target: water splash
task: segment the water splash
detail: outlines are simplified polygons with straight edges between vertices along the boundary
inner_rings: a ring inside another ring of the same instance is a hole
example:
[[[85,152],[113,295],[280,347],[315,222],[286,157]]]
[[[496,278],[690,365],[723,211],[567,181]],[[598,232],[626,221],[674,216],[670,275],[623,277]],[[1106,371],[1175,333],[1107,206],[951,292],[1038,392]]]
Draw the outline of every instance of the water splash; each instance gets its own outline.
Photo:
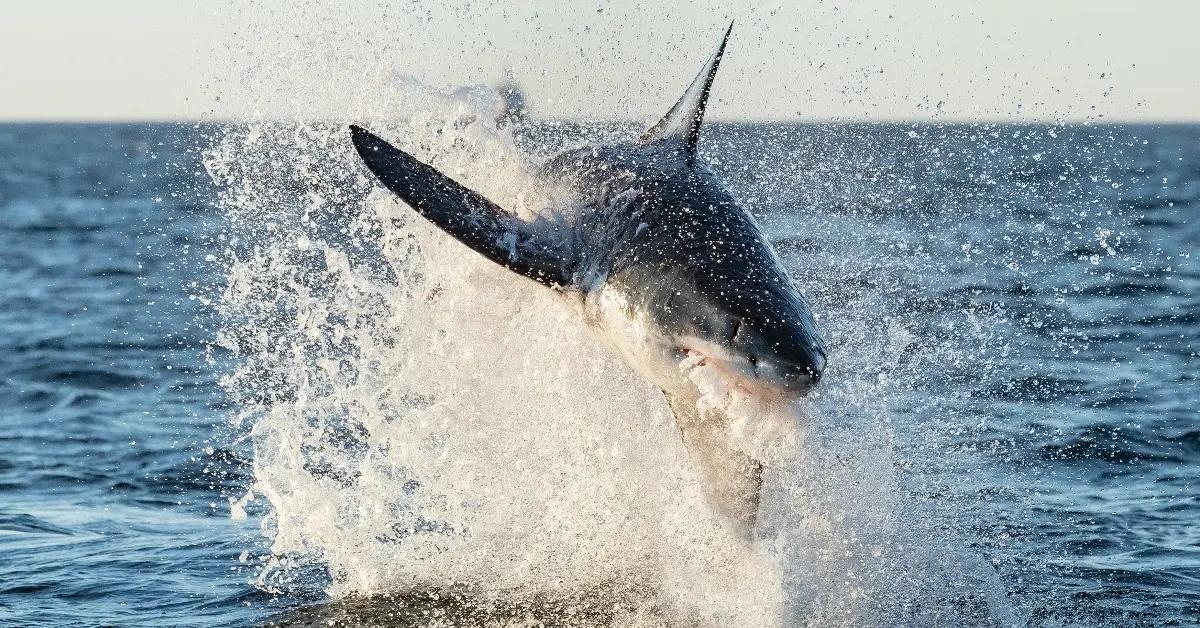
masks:
[[[748,547],[710,510],[661,394],[588,337],[573,310],[547,291],[472,254],[374,186],[354,158],[342,123],[253,123],[227,131],[208,154],[207,167],[225,191],[223,203],[232,224],[228,288],[219,303],[226,322],[219,341],[241,360],[224,381],[254,448],[254,482],[235,510],[256,499],[266,507],[262,525],[272,550],[256,582],[264,589],[286,592],[312,585],[313,564],[325,573],[316,583],[335,599],[425,591],[469,591],[469,599],[510,604],[547,598],[637,600],[634,615],[660,621],[699,621],[713,625],[886,625],[897,618],[972,619],[975,626],[1010,623],[990,568],[940,536],[938,516],[913,509],[896,471],[884,376],[865,381],[853,377],[803,407],[767,408],[714,386],[709,400],[740,420],[732,425],[769,459],[760,542]],[[371,125],[398,145],[526,217],[551,211],[514,139],[477,104],[410,83],[409,109]],[[895,323],[887,335],[896,346],[869,346],[840,358],[846,366],[904,351],[912,334]],[[862,336],[865,327],[838,330]]]
[[[474,255],[371,186],[350,153],[341,124],[252,125],[227,132],[208,157],[208,169],[226,189],[223,204],[241,233],[231,240],[228,288],[220,301],[226,322],[219,342],[242,359],[224,385],[241,403],[238,420],[247,426],[254,448],[254,483],[249,491],[269,504],[263,526],[274,556],[258,577],[262,587],[286,591],[299,564],[317,562],[328,571],[327,591],[334,597],[464,587],[481,597],[580,596],[602,589],[642,597],[677,614],[718,622],[757,616],[767,624],[779,613],[779,580],[769,559],[744,547],[707,508],[661,394],[588,338],[571,310],[546,291]],[[501,203],[526,213],[542,211],[524,191],[534,187],[512,138],[467,103],[426,93],[419,108],[397,122],[374,123],[403,147]]]

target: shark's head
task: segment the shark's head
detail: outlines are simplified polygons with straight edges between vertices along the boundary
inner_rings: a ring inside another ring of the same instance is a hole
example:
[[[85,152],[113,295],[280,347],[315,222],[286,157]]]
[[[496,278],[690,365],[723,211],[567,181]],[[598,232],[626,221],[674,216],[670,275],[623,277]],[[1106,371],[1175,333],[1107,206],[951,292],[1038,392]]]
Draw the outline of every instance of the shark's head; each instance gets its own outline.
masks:
[[[807,394],[820,379],[825,368],[827,351],[807,305],[785,275],[766,278],[752,277],[730,282],[717,273],[682,285],[677,285],[669,302],[669,310],[673,323],[669,342],[673,351],[684,363],[684,368],[703,366],[714,369],[730,383],[756,393],[801,396]]]
[[[691,327],[691,333],[677,337],[677,350],[693,359],[691,365],[713,367],[740,387],[759,392],[798,396],[806,395],[820,379],[826,365],[826,355],[824,347],[808,327],[794,320],[744,317],[721,312],[709,319],[697,318]]]
[[[638,303],[646,321],[635,326],[634,340],[658,349],[642,357],[644,369],[666,388],[685,385],[695,367],[704,367],[727,383],[754,393],[803,396],[822,378],[828,354],[810,309],[752,216],[743,208],[698,155],[697,145],[706,104],[730,31],[674,107],[640,137],[640,148],[658,168],[641,173],[640,182],[654,199],[641,201],[644,235],[628,242],[632,268],[619,278],[629,298]],[[644,364],[648,356],[655,364]]]

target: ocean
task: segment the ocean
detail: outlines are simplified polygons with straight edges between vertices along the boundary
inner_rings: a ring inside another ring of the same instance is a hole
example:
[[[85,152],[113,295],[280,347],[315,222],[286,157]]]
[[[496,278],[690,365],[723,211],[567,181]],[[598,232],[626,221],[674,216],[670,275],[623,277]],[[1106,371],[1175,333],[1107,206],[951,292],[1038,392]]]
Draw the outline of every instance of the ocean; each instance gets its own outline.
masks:
[[[801,436],[768,473],[758,545],[752,551],[727,541],[704,508],[660,396],[582,332],[574,313],[543,290],[485,262],[420,222],[379,188],[354,158],[344,124],[333,121],[250,122],[235,124],[3,124],[0,134],[0,626],[555,625],[1012,626],[1200,626],[1200,125],[715,123],[705,133],[700,150],[760,222],[813,306],[830,347],[830,370],[798,415]],[[369,125],[509,208],[542,211],[531,166],[559,148],[632,134],[632,125],[529,122],[513,130],[441,101]]]

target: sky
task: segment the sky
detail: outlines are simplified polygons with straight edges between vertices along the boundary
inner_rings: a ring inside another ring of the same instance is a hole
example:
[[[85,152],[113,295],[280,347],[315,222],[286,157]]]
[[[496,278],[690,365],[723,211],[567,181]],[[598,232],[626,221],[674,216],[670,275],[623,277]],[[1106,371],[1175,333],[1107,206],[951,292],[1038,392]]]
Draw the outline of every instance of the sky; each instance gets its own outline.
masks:
[[[535,115],[558,118],[652,119],[668,109],[712,51],[729,20],[736,24],[708,112],[715,119],[824,120],[1043,120],[1172,121],[1200,120],[1200,38],[1193,33],[1200,20],[1200,3],[1193,0],[933,0],[881,1],[786,0],[753,4],[711,0],[640,2],[620,0],[536,2],[389,0],[354,1],[288,0],[108,0],[104,2],[0,0],[0,120],[221,120],[247,117],[334,117],[362,107],[380,81],[410,79],[443,88],[515,80],[525,92]]]

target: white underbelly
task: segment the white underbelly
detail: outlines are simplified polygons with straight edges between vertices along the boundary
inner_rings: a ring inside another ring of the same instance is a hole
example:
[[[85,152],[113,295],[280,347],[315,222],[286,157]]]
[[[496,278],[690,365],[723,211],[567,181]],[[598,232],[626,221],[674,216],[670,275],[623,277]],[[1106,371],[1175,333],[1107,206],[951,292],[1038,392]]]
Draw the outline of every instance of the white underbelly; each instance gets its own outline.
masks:
[[[674,342],[647,314],[632,305],[623,290],[605,284],[586,295],[582,302],[582,317],[588,328],[603,344],[650,381],[669,393],[682,392],[682,388],[688,386],[688,380],[678,366],[680,358]]]

